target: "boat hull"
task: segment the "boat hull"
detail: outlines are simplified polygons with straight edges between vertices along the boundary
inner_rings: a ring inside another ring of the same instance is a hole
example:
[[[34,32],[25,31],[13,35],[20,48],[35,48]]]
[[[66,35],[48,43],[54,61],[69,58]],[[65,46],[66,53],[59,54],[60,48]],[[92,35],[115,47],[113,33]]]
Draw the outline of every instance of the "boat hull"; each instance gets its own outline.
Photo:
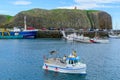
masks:
[[[43,67],[43,69],[52,71],[57,72],[65,73],[74,74],[86,74],[86,65],[85,65],[81,67],[76,68],[70,67],[62,67],[58,65],[56,65],[44,64]]]
[[[10,34],[11,36],[20,35],[24,37],[22,38],[36,38],[37,32],[38,31],[23,31],[17,32],[11,31]]]
[[[0,39],[23,39],[23,36],[0,36]]]
[[[78,38],[74,39],[74,41],[84,43],[93,43],[91,40],[87,39],[78,39],[80,38],[76,39]]]
[[[94,39],[94,42],[97,43],[109,43],[109,40],[107,39]]]
[[[120,35],[109,35],[110,38],[120,38]]]

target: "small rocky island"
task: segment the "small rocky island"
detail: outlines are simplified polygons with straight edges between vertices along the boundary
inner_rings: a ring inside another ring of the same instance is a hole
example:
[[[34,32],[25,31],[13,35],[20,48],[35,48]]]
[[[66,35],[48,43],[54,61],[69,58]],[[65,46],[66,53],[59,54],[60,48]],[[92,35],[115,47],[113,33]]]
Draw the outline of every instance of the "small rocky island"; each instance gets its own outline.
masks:
[[[38,33],[38,37],[61,37],[60,32],[58,31],[50,31],[53,30],[66,29],[70,28],[73,29],[78,30],[85,29],[83,30],[97,29],[101,30],[106,29],[112,29],[112,20],[111,16],[107,12],[96,10],[88,10],[72,9],[55,9],[49,10],[36,8],[29,10],[20,12],[14,16],[6,15],[0,15],[0,27],[3,28],[12,28],[16,26],[17,27],[22,27],[24,26],[24,22],[23,17],[26,16],[27,18],[27,26],[31,26],[40,30]]]

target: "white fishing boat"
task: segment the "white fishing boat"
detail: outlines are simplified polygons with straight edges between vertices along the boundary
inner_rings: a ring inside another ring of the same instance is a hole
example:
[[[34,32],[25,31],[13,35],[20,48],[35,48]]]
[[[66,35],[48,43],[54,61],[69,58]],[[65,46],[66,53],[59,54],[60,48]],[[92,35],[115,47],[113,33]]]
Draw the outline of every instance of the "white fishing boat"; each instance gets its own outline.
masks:
[[[94,39],[90,39],[94,41],[94,43],[109,43],[109,39],[97,38],[92,38]]]
[[[63,39],[64,38],[69,41],[75,41],[83,43],[92,43],[95,42],[88,37],[85,37],[83,34],[79,35],[75,34],[77,33],[71,33],[73,34],[66,35],[64,31],[61,31],[63,35]]]
[[[94,41],[94,43],[109,43],[109,39],[107,38],[103,38],[98,35],[97,31],[96,30],[94,38],[90,39]]]
[[[79,74],[86,74],[86,64],[80,62],[80,58],[81,57],[77,56],[76,51],[72,51],[74,52],[68,56],[69,57],[65,56],[62,58],[58,57],[52,58],[45,58],[44,61],[43,69],[52,71],[64,73]],[[56,52],[56,51],[52,51],[51,54],[57,53]]]
[[[116,33],[118,32],[111,30],[108,35],[110,39],[111,38],[120,38],[120,34],[118,34]]]
[[[74,41],[75,41],[83,43],[94,43],[94,40],[92,40],[88,37],[85,37],[82,33],[81,35],[75,38],[74,37]]]
[[[109,34],[109,38],[120,38],[120,34],[115,34],[117,35],[113,34]]]
[[[64,31],[61,31],[64,39],[68,40],[69,41],[73,41],[75,37],[76,39],[78,37],[76,33],[71,33],[73,34],[66,35]]]

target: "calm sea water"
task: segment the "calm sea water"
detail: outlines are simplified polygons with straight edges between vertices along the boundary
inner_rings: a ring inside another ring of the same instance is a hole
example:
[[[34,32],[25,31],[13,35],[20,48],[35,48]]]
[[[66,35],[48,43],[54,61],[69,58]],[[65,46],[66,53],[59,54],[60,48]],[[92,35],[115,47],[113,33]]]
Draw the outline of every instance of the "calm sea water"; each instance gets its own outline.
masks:
[[[67,42],[61,39],[26,39],[14,40],[10,39],[12,40],[0,40],[0,80],[120,80],[120,39],[110,39],[110,43],[106,44],[89,44],[77,43]],[[45,71],[42,69],[43,61],[43,55],[47,55],[51,50],[55,50],[59,51],[59,55],[62,55],[71,53],[72,49],[75,49],[80,57],[82,62],[86,63],[87,65],[87,75],[80,75],[66,74],[58,73],[50,71]]]

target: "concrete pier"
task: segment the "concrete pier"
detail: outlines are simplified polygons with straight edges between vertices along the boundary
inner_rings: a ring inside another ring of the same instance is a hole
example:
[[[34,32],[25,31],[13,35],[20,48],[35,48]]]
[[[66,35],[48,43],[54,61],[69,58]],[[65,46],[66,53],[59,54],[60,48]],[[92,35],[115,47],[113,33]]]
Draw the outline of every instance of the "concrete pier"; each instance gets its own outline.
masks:
[[[60,30],[39,30],[37,34],[37,38],[61,38],[63,36]],[[84,36],[88,36],[92,38],[93,37],[94,37],[97,32],[97,34],[98,36],[103,37],[108,37],[108,31],[96,31],[98,32],[94,31],[79,31],[75,30],[77,31],[65,31],[65,32],[67,35],[75,32],[78,34],[84,34]]]

